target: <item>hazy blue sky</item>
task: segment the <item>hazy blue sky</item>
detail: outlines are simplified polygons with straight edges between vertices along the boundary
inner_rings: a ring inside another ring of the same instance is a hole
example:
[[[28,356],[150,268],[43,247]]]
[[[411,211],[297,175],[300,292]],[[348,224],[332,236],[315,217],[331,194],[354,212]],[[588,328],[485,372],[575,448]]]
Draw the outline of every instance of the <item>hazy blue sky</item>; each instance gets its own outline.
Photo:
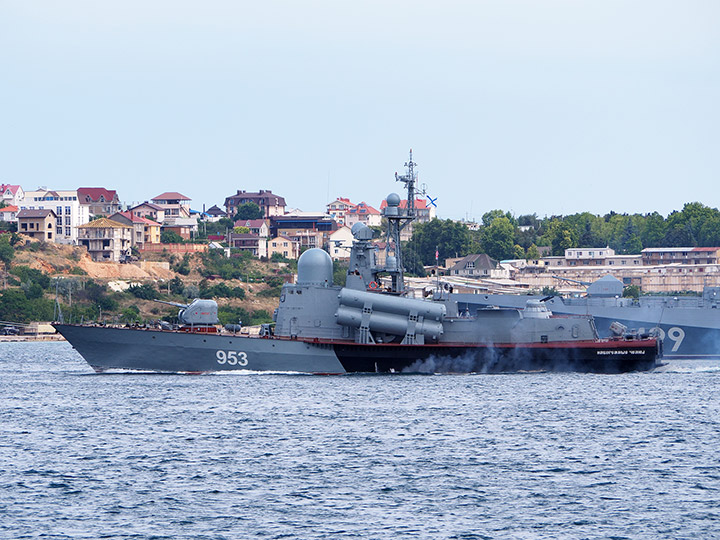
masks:
[[[270,189],[286,198],[289,206],[318,211],[338,195],[376,205],[389,193],[401,189],[394,181],[412,147],[420,180],[438,200],[440,218],[478,218],[492,208],[543,215],[580,212],[669,212],[692,200],[718,207],[720,161],[720,1],[606,0],[384,1],[188,0],[0,0],[0,182],[17,183],[29,190],[41,185],[59,189],[100,186],[117,189],[123,202],[142,201],[166,191],[179,191],[191,197],[195,208],[220,204],[237,189]]]

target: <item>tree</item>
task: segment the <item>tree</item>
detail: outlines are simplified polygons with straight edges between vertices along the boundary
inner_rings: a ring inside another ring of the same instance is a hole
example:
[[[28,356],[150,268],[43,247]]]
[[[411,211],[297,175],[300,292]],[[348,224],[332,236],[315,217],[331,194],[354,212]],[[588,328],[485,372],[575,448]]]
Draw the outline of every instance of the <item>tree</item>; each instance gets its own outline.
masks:
[[[577,233],[573,227],[556,218],[549,224],[545,238],[552,247],[552,254],[556,256],[564,256],[565,250],[577,246]]]
[[[264,213],[257,204],[252,202],[248,202],[238,206],[236,214],[233,219],[234,221],[243,220],[249,220],[260,219],[264,217]]]
[[[515,226],[515,220],[510,212],[504,212],[498,209],[489,211],[482,216],[482,222],[485,227],[489,226],[495,219],[504,217],[508,219]]]
[[[651,214],[646,215],[642,223],[641,233],[641,239],[643,247],[663,247],[663,240],[667,232],[667,229],[665,219],[658,212],[654,212]]]
[[[510,259],[515,257],[514,232],[514,226],[506,216],[494,218],[488,227],[486,227],[483,234],[483,241],[482,245],[484,253],[497,260]]]
[[[628,298],[633,298],[637,299],[640,295],[640,288],[636,285],[627,285],[623,290],[622,296]]]
[[[7,267],[13,259],[15,254],[14,248],[10,245],[10,241],[8,235],[2,235],[0,238],[0,261],[4,263],[5,267]]]
[[[540,254],[538,249],[536,245],[534,244],[533,244],[527,249],[525,257],[528,260],[536,260],[540,259]]]
[[[468,255],[471,242],[470,232],[465,225],[448,219],[443,221],[436,218],[426,223],[414,224],[413,234],[408,246],[416,256],[419,263],[425,265],[431,265],[435,263],[435,250],[439,251],[439,260],[443,261],[447,258]]]
[[[631,216],[628,216],[621,242],[621,251],[625,254],[639,254],[642,250],[642,243],[636,227]]]
[[[161,243],[181,243],[185,240],[181,236],[173,231],[165,231],[161,233]]]

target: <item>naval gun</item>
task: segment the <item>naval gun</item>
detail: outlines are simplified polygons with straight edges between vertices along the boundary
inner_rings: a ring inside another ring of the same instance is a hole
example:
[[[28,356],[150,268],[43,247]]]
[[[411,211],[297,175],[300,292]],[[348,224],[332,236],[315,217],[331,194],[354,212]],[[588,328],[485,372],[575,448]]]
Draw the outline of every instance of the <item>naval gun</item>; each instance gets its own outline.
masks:
[[[189,304],[183,304],[174,302],[159,300],[154,301],[180,308],[178,314],[178,319],[181,325],[188,325],[192,327],[199,326],[212,326],[218,324],[218,308],[217,304],[214,300],[202,299],[195,299]]]

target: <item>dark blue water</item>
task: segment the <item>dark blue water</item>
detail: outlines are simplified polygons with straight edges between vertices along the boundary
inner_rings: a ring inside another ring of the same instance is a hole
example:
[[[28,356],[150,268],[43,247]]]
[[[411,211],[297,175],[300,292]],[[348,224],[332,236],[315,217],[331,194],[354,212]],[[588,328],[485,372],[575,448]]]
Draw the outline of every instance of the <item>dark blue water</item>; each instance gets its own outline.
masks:
[[[677,361],[654,373],[618,375],[553,374],[408,376],[166,375],[95,375],[66,343],[30,344],[0,344],[0,538],[236,539],[240,538],[363,539],[386,538],[527,539],[566,538],[691,539],[720,538],[720,364]]]

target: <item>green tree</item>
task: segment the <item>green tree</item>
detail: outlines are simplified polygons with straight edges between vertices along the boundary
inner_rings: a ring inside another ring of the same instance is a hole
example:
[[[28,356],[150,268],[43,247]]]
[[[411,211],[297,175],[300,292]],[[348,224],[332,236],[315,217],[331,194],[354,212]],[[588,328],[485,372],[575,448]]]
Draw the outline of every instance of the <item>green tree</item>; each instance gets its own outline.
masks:
[[[15,252],[14,248],[10,245],[10,239],[9,235],[2,235],[0,238],[0,261],[3,262],[6,268],[14,258]]]
[[[641,239],[643,247],[662,247],[664,238],[667,232],[667,228],[665,220],[658,212],[653,212],[653,213],[646,215],[642,223],[641,233]]]
[[[515,257],[514,232],[514,226],[506,216],[497,217],[484,229],[482,246],[484,253],[497,260],[510,259]]]
[[[439,260],[444,261],[447,257],[464,256],[468,254],[471,243],[470,231],[465,225],[448,219],[443,221],[436,218],[426,223],[414,224],[413,234],[408,246],[416,256],[418,262],[423,265],[431,265],[435,263],[435,252],[437,247],[439,254]]]
[[[150,300],[156,299],[160,296],[157,290],[152,284],[146,283],[148,284],[137,285],[133,285],[129,287],[127,291],[134,296],[141,299]]]
[[[642,243],[636,227],[631,216],[628,215],[625,228],[623,232],[621,243],[621,252],[624,254],[639,254],[642,250]]]
[[[260,219],[264,217],[263,212],[258,205],[252,202],[248,202],[238,206],[237,211],[234,217],[234,221],[243,220],[247,220]]]
[[[161,243],[181,243],[185,240],[178,234],[173,231],[163,231],[161,234]]]
[[[534,244],[533,244],[527,249],[525,257],[528,260],[536,260],[540,259],[540,254],[538,249],[536,245]]]
[[[556,256],[564,256],[565,250],[577,246],[577,232],[573,227],[565,223],[560,219],[556,218],[549,224],[545,238],[552,247],[552,254]]]
[[[640,294],[640,289],[638,286],[634,285],[627,285],[623,290],[622,296],[628,298],[635,298],[635,299],[639,298]]]

